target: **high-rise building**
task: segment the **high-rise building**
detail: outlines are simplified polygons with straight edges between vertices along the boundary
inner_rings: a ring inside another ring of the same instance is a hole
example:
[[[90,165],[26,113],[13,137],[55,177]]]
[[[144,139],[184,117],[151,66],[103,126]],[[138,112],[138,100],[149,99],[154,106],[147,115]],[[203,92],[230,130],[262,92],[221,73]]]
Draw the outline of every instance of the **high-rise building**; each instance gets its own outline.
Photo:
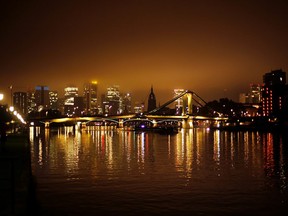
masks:
[[[77,115],[75,116],[80,116],[84,114],[85,106],[84,101],[84,97],[80,96],[75,96],[74,99],[74,112],[73,114]]]
[[[285,95],[286,83],[286,72],[285,72],[281,70],[275,70],[265,74],[263,77],[263,85],[261,90],[262,96],[262,115],[265,116],[277,116],[281,113],[283,106],[283,100]]]
[[[261,101],[261,88],[260,84],[250,84],[250,87],[248,97],[248,103],[253,104],[259,104]]]
[[[148,106],[147,111],[149,112],[155,109],[156,107],[156,99],[155,95],[153,91],[153,87],[152,85],[150,92],[148,100]]]
[[[78,96],[78,88],[74,86],[69,86],[64,89],[65,92],[64,97],[64,114],[69,116],[75,114],[74,107],[74,98]]]
[[[26,115],[28,111],[27,104],[27,93],[25,92],[14,92],[13,95],[13,104],[16,110],[22,114]]]
[[[59,106],[58,108],[58,92],[56,91],[51,91],[49,92],[50,108],[54,110],[58,110]]]
[[[37,107],[35,101],[35,91],[34,91],[30,89],[30,90],[27,91],[27,107],[28,113],[30,113],[34,111],[37,111]]]
[[[121,102],[121,98],[118,85],[113,85],[115,86],[109,87],[108,86],[107,91],[105,95],[102,95],[102,105],[103,113],[106,114],[113,115],[120,114],[121,109],[120,108]]]
[[[98,113],[97,94],[97,81],[93,81],[89,83],[86,83],[84,86],[84,94],[85,112],[88,114],[96,114]]]
[[[49,88],[46,86],[36,86],[35,88],[35,92],[34,97],[35,95],[35,100],[36,106],[38,110],[44,109],[48,109],[50,107],[49,94]]]
[[[124,94],[122,98],[123,98],[122,106],[121,111],[122,109],[121,115],[122,113],[124,114],[128,114],[132,112],[132,105],[131,94],[129,93],[125,93],[127,94]]]

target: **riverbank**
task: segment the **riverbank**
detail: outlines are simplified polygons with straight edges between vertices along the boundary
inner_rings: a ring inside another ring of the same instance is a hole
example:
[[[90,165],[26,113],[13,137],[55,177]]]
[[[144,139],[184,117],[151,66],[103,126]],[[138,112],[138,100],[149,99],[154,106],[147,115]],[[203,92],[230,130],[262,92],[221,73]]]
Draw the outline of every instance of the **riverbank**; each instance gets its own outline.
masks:
[[[33,215],[36,211],[35,186],[35,182],[32,175],[31,165],[30,146],[28,136],[23,134],[8,134],[6,144],[1,146],[0,157],[0,215]]]

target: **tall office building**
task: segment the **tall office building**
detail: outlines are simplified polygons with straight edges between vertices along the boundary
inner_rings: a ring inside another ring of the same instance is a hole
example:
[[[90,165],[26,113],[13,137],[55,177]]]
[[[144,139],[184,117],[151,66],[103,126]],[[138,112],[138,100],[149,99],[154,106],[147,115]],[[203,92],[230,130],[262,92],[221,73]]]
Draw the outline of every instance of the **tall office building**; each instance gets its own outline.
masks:
[[[97,98],[97,81],[93,81],[89,83],[86,83],[84,86],[84,96],[85,110],[86,114],[97,114],[98,112],[97,107],[98,109]]]
[[[80,116],[84,114],[85,108],[84,97],[80,96],[75,96],[74,99],[74,112],[73,114],[77,115],[75,116]]]
[[[113,115],[120,114],[121,109],[119,108],[122,106],[120,106],[122,102],[121,103],[121,98],[118,85],[113,85],[115,86],[109,87],[108,86],[107,90],[106,94],[102,95],[102,105],[103,113],[106,114]]]
[[[50,91],[49,94],[50,108],[54,110],[58,110],[59,106],[58,108],[58,92],[56,91]]]
[[[78,88],[74,86],[69,86],[64,89],[65,92],[64,97],[64,114],[69,116],[75,114],[74,107],[74,98],[78,96]]]
[[[30,90],[27,91],[27,107],[28,113],[30,113],[34,111],[37,111],[37,109],[35,101],[35,91],[30,89]]]
[[[150,92],[148,100],[148,106],[147,111],[149,112],[155,109],[156,107],[156,99],[155,95],[153,91],[153,87],[152,85]]]
[[[248,103],[253,104],[259,104],[261,101],[261,88],[260,84],[250,84],[250,87],[248,97]]]
[[[13,95],[13,104],[16,110],[22,114],[26,115],[28,113],[27,102],[27,93],[25,92],[14,92]]]
[[[132,103],[131,94],[129,93],[127,93],[123,95],[122,100],[122,106],[121,110],[122,110],[121,114],[124,113],[122,114],[127,114],[132,113]]]
[[[277,116],[281,113],[283,106],[283,101],[285,96],[286,82],[286,72],[285,72],[281,70],[275,70],[265,74],[263,77],[263,84],[261,92],[262,94],[262,115],[265,116]]]
[[[36,86],[35,89],[35,94],[34,94],[36,106],[38,110],[44,109],[48,109],[50,107],[49,92],[49,88],[46,86]]]

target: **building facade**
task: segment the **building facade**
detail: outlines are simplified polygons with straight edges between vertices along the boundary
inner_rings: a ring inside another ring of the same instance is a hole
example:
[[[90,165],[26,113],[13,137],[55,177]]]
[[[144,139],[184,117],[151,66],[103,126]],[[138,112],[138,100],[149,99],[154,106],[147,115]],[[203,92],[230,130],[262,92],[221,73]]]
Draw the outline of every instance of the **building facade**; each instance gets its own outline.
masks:
[[[284,107],[286,107],[284,104],[284,100],[286,97],[286,88],[287,90],[286,81],[286,72],[285,72],[281,70],[275,70],[268,73],[266,73],[263,77],[263,84],[261,92],[262,96],[262,116],[266,116],[270,117],[275,116],[275,117],[279,116],[282,112]]]
[[[47,86],[36,86],[35,89],[34,99],[35,98],[36,109],[40,110],[44,109],[48,109],[50,108],[49,91],[49,87]]]
[[[54,110],[58,110],[59,109],[58,100],[59,100],[58,96],[58,92],[56,91],[50,91],[49,93],[50,109]]]
[[[93,81],[89,83],[86,83],[84,86],[84,99],[85,109],[85,113],[91,115],[98,114],[98,110],[97,95],[98,85],[97,81]]]
[[[78,87],[73,86],[69,86],[64,89],[64,114],[70,116],[75,114],[74,105],[74,98],[78,96]]]
[[[121,110],[120,108],[122,104],[122,101],[118,85],[115,85],[111,87],[108,87],[106,93],[102,95],[102,106],[103,114],[114,115],[120,114]]]
[[[13,95],[13,104],[15,109],[22,114],[25,115],[28,113],[28,108],[27,93],[25,92],[14,92]]]

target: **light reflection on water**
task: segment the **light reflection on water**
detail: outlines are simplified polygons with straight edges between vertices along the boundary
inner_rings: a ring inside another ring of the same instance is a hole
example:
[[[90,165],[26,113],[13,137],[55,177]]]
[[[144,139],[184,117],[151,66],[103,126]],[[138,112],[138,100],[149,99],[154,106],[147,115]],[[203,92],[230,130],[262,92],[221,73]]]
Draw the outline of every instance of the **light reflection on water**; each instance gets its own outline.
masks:
[[[80,214],[91,215],[99,213],[124,213],[130,215],[172,214],[191,213],[198,215],[249,215],[253,214],[262,215],[280,215],[280,211],[287,210],[287,202],[288,144],[286,136],[279,134],[252,132],[227,132],[200,128],[187,130],[183,130],[176,135],[162,135],[155,133],[138,133],[106,127],[97,127],[93,126],[81,131],[68,127],[47,129],[31,128],[30,133],[32,164],[33,172],[36,177],[38,185],[38,198],[42,207],[42,211],[49,215],[76,215]]]

